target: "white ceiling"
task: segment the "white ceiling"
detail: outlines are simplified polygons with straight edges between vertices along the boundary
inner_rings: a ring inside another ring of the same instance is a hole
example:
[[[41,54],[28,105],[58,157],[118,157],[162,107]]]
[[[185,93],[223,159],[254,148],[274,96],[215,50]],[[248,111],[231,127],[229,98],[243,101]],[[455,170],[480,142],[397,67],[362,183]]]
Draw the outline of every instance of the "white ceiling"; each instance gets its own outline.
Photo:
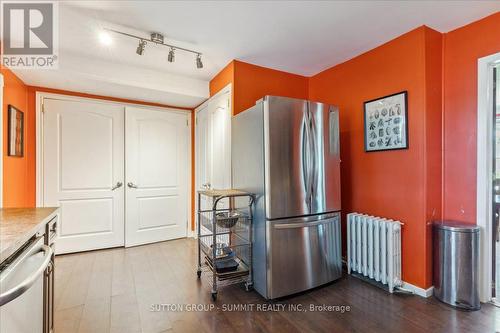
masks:
[[[15,71],[28,84],[190,107],[197,105],[208,97],[208,81],[229,62],[234,59],[308,76],[354,57],[423,24],[442,32],[449,31],[500,10],[500,1],[169,1],[60,1],[59,18],[59,49],[60,69],[56,71]],[[175,63],[167,63],[167,48],[148,45],[143,56],[136,55],[137,41],[113,34],[113,44],[105,47],[98,42],[98,35],[102,28],[112,28],[147,37],[150,32],[159,32],[167,36],[165,41],[203,52],[204,69],[196,69],[194,55],[177,51]]]

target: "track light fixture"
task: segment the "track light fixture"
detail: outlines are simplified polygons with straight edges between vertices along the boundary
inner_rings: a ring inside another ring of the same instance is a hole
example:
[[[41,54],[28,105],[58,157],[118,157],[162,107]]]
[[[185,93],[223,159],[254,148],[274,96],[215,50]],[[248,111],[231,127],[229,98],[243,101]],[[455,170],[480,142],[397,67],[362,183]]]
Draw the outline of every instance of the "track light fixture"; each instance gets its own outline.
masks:
[[[111,32],[123,35],[128,37],[137,39],[139,40],[139,44],[136,51],[137,55],[143,55],[147,42],[153,43],[157,45],[169,47],[170,48],[167,59],[170,63],[175,61],[175,51],[179,50],[190,53],[196,54],[196,66],[199,70],[203,68],[203,64],[201,58],[202,53],[192,50],[165,43],[163,35],[158,33],[151,33],[149,39],[123,32],[111,29],[104,28],[105,30]]]
[[[171,63],[175,61],[175,57],[174,48],[172,47],[169,52],[168,55],[168,62],[172,62]]]
[[[202,69],[203,68],[203,64],[201,58],[201,54],[198,53],[196,57],[196,65],[198,69]]]
[[[139,43],[138,48],[137,46],[136,53],[139,55],[143,55],[144,51],[145,51],[145,47],[147,43],[145,40],[140,40]]]

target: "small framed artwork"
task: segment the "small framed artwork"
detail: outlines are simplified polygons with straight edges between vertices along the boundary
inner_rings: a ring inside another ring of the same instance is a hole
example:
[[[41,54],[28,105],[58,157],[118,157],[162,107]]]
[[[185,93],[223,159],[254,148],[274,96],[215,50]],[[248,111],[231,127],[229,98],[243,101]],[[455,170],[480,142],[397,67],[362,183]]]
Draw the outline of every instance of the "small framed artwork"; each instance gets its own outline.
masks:
[[[8,107],[8,156],[22,157],[24,154],[24,113],[10,104]]]
[[[390,150],[405,149],[409,148],[408,137],[408,121],[407,98],[407,91],[403,91],[398,93],[371,100],[364,103],[364,119],[365,151],[369,152]]]

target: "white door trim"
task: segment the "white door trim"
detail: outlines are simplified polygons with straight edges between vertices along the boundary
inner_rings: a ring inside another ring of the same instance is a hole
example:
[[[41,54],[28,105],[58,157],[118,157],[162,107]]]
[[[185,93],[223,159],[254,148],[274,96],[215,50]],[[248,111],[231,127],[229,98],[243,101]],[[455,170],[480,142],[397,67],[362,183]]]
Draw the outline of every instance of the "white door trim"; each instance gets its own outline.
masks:
[[[0,208],[4,207],[3,206],[3,158],[4,154],[3,149],[3,118],[4,114],[3,107],[3,99],[4,79],[3,74],[0,73],[0,110],[2,111],[0,115],[0,151],[2,152],[0,155]]]
[[[493,81],[492,71],[493,65],[500,63],[500,52],[492,55],[478,59],[478,67],[477,134],[477,214],[476,218],[480,231],[479,290],[481,302],[487,302],[491,300],[492,296],[491,290],[492,276],[492,248],[493,232],[491,223],[492,219],[492,181],[491,177],[492,173],[493,143],[494,138],[493,129],[494,122],[492,109],[493,97],[491,93]]]
[[[36,92],[35,98],[36,112],[36,195],[36,207],[42,207],[44,202],[43,193],[43,141],[43,117],[42,115],[43,101],[47,98],[70,101],[75,101],[99,103],[119,105],[124,107],[129,106],[144,108],[151,110],[156,110],[180,113],[183,114],[188,114],[192,111],[182,109],[162,107],[150,106],[138,103],[130,103],[113,101],[91,98],[61,94],[41,92]],[[189,195],[187,208],[188,212],[188,226],[191,226],[191,219],[190,208],[192,205],[191,195]],[[188,178],[187,182],[188,186],[187,190],[191,193],[192,184],[191,183],[191,172],[188,172]],[[189,147],[192,147],[191,136],[189,134],[188,143]],[[189,152],[189,160],[188,158],[189,167],[191,167],[191,155]],[[188,128],[191,132],[191,121],[188,119]]]
[[[198,228],[198,212],[197,214],[199,203],[197,191],[200,186],[198,178],[200,171],[200,159],[197,153],[199,148],[198,146],[199,136],[199,129],[198,120],[202,111],[208,113],[208,101],[198,107],[194,110],[195,116],[194,141],[195,160],[194,171],[194,182],[193,186],[194,196],[193,206],[194,214],[194,228],[190,237],[197,238]]]
[[[194,202],[192,194],[194,189],[193,187],[194,185],[192,181],[192,177],[191,177],[194,172],[193,167],[192,158],[194,154],[193,150],[195,150],[194,143],[192,137],[192,130],[194,125],[192,121],[193,118],[191,114],[189,114],[188,119],[188,132],[189,130],[188,138],[188,145],[189,149],[187,162],[190,169],[188,173],[188,178],[187,182],[188,190],[187,197],[188,195],[187,216],[188,221],[187,228],[187,238],[194,238],[194,232],[191,228],[193,222],[192,219],[193,215],[192,212],[195,208],[194,206]]]

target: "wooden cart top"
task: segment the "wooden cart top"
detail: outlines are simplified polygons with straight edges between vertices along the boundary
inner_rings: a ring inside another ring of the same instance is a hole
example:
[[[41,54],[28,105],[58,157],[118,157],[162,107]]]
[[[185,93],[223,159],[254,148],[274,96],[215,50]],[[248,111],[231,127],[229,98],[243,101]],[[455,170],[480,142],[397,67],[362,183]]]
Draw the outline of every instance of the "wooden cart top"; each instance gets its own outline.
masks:
[[[215,189],[211,190],[206,190],[198,191],[200,194],[211,197],[232,196],[242,196],[246,195],[250,196],[253,194],[244,191],[233,189],[228,189],[220,190]]]

